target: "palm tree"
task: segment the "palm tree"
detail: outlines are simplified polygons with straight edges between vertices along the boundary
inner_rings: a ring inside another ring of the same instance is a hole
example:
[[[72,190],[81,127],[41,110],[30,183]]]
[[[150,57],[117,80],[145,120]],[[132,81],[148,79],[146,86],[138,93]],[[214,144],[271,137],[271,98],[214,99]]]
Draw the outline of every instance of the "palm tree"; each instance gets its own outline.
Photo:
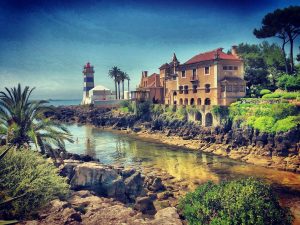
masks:
[[[115,91],[116,99],[118,99],[118,95],[117,88],[118,78],[121,71],[117,66],[113,66],[115,67],[112,67],[112,69],[110,69],[108,74],[110,78],[114,79],[115,85]]]
[[[128,99],[130,96],[130,87],[129,89],[130,78],[128,74],[126,72],[126,77],[128,84],[126,85],[128,85],[127,89],[128,93]]]
[[[23,91],[19,83],[18,86],[10,89],[5,88],[6,92],[0,90],[0,130],[5,131],[7,138],[7,144],[13,146],[17,149],[24,147],[30,148],[33,146],[43,154],[47,154],[53,157],[57,157],[58,152],[54,150],[54,147],[58,147],[60,151],[65,151],[65,141],[73,142],[71,135],[65,126],[44,117],[44,112],[51,110],[53,109],[46,105],[47,101],[33,101],[29,100],[30,96],[34,89],[35,88],[30,89],[27,85]]]
[[[124,86],[124,82],[126,78],[127,80],[128,74],[125,72],[121,71],[120,75],[120,79],[122,83],[122,99],[124,99],[124,91],[125,93]]]

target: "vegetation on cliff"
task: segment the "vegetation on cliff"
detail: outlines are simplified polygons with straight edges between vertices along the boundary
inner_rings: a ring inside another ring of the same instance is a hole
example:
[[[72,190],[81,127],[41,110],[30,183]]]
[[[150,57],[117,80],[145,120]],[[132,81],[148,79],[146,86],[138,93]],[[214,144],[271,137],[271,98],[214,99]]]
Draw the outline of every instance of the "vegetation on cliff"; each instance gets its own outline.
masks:
[[[288,103],[279,103],[281,102],[271,104],[267,102],[261,102],[257,104],[257,102],[253,103],[244,103],[240,101],[232,104],[229,108],[229,116],[235,123],[241,127],[248,126],[252,127],[260,131],[270,133],[281,132],[285,132],[294,128],[300,125],[300,119],[299,110],[296,105]]]
[[[270,186],[262,182],[249,177],[248,179],[244,179],[216,184],[209,182],[200,186],[193,192],[188,193],[185,197],[180,200],[179,207],[190,225],[215,224],[242,224],[246,225],[250,224],[263,225],[287,225],[292,224],[293,218],[289,209],[283,208],[279,204],[278,200]]]
[[[20,218],[27,217],[34,214],[40,207],[48,203],[52,200],[58,197],[65,197],[68,193],[69,187],[65,180],[67,179],[58,175],[58,170],[51,161],[44,158],[40,153],[23,149],[16,151],[11,149],[0,162],[0,202],[16,197],[22,196],[8,204],[1,205],[0,212],[0,218],[4,219],[15,218]],[[4,148],[0,148],[0,153],[4,152]]]

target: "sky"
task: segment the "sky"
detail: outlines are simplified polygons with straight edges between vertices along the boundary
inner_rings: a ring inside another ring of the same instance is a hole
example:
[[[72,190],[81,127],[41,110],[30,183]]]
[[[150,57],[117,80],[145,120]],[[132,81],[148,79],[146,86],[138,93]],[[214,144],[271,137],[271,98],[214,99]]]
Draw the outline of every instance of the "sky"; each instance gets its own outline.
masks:
[[[141,72],[145,70],[151,74],[158,71],[159,66],[170,61],[174,52],[181,63],[185,62],[194,55],[221,47],[226,51],[233,45],[241,43],[259,43],[263,41],[254,37],[252,29],[261,27],[261,21],[264,15],[277,9],[300,4],[300,0],[217,0],[211,1],[171,0],[125,0],[121,1],[105,0],[13,0],[0,0],[0,90],[15,86],[19,83],[24,86],[36,87],[33,97],[40,99],[78,99],[82,98],[83,80],[82,67],[89,61],[95,68],[95,85],[100,84],[114,90],[114,83],[108,76],[108,72],[111,67],[117,66],[129,74],[131,81],[131,89],[135,89],[140,80]],[[296,55],[299,47],[295,47]],[[268,39],[271,43],[275,39]]]

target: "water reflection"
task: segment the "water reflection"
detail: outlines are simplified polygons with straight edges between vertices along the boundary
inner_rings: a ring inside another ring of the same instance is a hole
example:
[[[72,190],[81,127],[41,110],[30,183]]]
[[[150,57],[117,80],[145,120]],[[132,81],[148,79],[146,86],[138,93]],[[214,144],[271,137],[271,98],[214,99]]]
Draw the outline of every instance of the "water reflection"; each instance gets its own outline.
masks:
[[[225,158],[199,152],[184,150],[158,143],[145,141],[132,136],[107,131],[89,126],[83,126],[71,125],[69,128],[75,139],[78,138],[78,143],[67,144],[67,151],[78,153],[85,153],[99,159],[101,163],[109,164],[138,165],[150,167],[155,167],[165,171],[179,180],[186,180],[192,183],[202,183],[211,180],[215,182],[219,182],[223,180],[229,180],[237,178],[252,176],[259,177],[279,185],[287,186],[295,190],[300,190],[300,175],[288,172],[272,170],[257,166],[251,165]]]
[[[68,151],[76,153],[84,153],[98,158],[102,163],[109,164],[118,164],[140,166],[153,168],[154,167],[164,171],[171,175],[176,179],[186,181],[189,188],[193,189],[197,185],[209,180],[216,182],[238,178],[253,176],[263,179],[275,185],[277,192],[280,196],[281,202],[292,209],[296,219],[295,224],[300,223],[300,175],[288,172],[278,171],[244,163],[221,157],[194,151],[188,151],[145,140],[139,139],[133,136],[107,131],[89,126],[84,126],[70,125],[69,128],[75,139],[75,143],[67,143],[66,147]]]

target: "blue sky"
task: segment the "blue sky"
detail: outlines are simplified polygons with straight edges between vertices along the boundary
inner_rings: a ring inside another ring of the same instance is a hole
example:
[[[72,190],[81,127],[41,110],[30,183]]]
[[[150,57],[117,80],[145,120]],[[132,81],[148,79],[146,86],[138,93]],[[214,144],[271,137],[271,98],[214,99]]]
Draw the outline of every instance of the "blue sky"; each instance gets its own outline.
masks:
[[[274,10],[292,5],[299,5],[300,1],[290,0],[232,1],[234,0],[196,1],[168,1],[139,1],[129,0],[125,1],[91,0],[80,1],[44,0],[0,0],[0,89],[14,86],[18,83],[36,87],[34,98],[77,99],[82,97],[82,66],[89,60],[95,67],[95,83],[104,85],[110,88],[114,87],[113,81],[108,78],[108,70],[113,66],[117,66],[130,75],[131,79],[131,87],[135,88],[139,81],[141,72],[146,69],[150,73],[157,72],[160,65],[171,60],[172,55],[175,51],[180,62],[184,62],[196,54],[221,47],[227,50],[234,44],[238,44],[242,42],[253,43],[258,43],[262,41],[255,38],[252,33],[253,29],[259,27],[262,19],[265,14]],[[296,54],[299,48],[296,46]]]

